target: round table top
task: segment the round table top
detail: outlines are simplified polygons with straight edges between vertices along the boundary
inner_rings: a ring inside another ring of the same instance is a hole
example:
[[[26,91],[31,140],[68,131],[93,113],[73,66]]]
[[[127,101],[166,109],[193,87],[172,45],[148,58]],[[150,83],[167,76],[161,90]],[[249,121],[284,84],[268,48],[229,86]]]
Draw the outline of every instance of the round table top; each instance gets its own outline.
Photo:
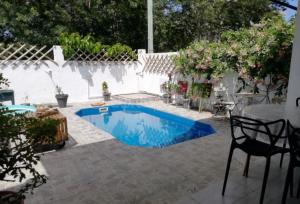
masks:
[[[283,104],[257,104],[253,105],[250,105],[245,107],[243,110],[242,114],[243,116],[255,119],[259,119],[267,121],[272,121],[286,118],[285,113],[285,105]]]

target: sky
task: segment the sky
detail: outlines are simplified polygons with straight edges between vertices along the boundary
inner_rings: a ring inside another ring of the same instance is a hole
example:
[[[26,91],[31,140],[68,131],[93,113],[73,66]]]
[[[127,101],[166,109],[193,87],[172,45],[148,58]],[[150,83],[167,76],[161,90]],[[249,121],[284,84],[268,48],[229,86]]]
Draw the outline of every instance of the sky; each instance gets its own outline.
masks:
[[[287,9],[285,12],[285,15],[286,19],[289,19],[297,12],[291,9]],[[296,6],[298,6],[297,3],[298,5],[298,0],[288,0],[289,4]]]

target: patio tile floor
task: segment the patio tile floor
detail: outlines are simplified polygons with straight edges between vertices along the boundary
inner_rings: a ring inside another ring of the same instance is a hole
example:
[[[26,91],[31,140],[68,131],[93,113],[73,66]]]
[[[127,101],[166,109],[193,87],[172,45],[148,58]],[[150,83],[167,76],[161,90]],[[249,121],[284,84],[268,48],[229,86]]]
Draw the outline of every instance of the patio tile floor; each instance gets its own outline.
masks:
[[[68,119],[69,134],[71,138],[65,148],[59,151],[46,153],[42,158],[39,168],[48,175],[49,179],[46,184],[36,189],[35,194],[27,196],[26,203],[35,204],[86,203],[115,204],[169,204],[173,203],[184,204],[203,204],[208,203],[221,204],[234,203],[239,204],[258,203],[264,167],[264,160],[257,158],[251,159],[249,178],[242,177],[242,172],[245,155],[237,150],[234,155],[225,196],[221,197],[221,191],[231,138],[228,121],[211,119],[211,113],[201,113],[165,104],[160,101],[154,101],[141,104],[211,124],[218,131],[213,135],[188,141],[160,149],[151,149],[128,146],[116,140],[110,135],[94,127],[74,114],[80,108],[89,106],[86,104],[78,104],[61,110]],[[279,156],[273,158],[265,199],[265,203],[275,204],[280,202],[286,172],[287,156],[284,161],[285,166],[280,170],[279,165]],[[299,203],[299,200],[289,198],[288,203]],[[120,102],[112,101],[108,104],[115,104]],[[295,175],[299,178],[299,174]]]

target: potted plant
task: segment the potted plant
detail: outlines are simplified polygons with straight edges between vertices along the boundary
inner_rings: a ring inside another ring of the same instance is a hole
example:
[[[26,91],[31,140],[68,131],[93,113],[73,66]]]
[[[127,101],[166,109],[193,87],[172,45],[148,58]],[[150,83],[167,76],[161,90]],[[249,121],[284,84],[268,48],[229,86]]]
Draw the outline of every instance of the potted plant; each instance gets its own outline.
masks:
[[[62,91],[61,86],[60,88],[57,84],[56,89],[57,94],[55,95],[59,108],[65,108],[67,106],[68,94],[64,94]]]
[[[164,103],[170,103],[171,97],[171,93],[170,95],[171,90],[170,83],[166,81],[165,83],[164,81],[163,85],[162,83],[160,87],[162,92],[163,92],[162,98]]]
[[[210,96],[212,88],[212,84],[208,83],[192,83],[191,87],[190,87],[188,95],[191,100],[193,108],[194,107],[198,107],[199,111],[202,111],[203,109],[203,105],[204,101],[208,99]]]
[[[0,108],[0,182],[20,182],[19,188],[14,191],[0,191],[0,203],[3,204],[10,204],[8,203],[20,204],[24,203],[25,195],[28,192],[33,193],[33,190],[46,182],[47,178],[46,176],[39,173],[35,167],[41,156],[34,151],[35,147],[46,141],[50,143],[54,141],[57,129],[56,130],[57,121],[52,119],[46,119],[42,120],[35,118],[26,116],[23,112],[23,114],[16,113],[6,108]],[[0,73],[0,85],[5,83]]]
[[[182,96],[182,102],[181,102],[184,108],[185,108],[189,109],[190,107],[190,100],[187,96],[188,86],[188,82],[186,81],[178,81],[179,89],[180,89],[180,93]]]
[[[110,100],[111,92],[110,94],[108,90],[108,86],[107,82],[104,81],[102,84],[102,88],[104,101],[109,101]]]
[[[180,91],[180,86],[176,83],[171,83],[170,85],[170,89],[172,101],[172,103],[176,105],[177,104],[179,104],[179,100],[177,99],[179,99]]]

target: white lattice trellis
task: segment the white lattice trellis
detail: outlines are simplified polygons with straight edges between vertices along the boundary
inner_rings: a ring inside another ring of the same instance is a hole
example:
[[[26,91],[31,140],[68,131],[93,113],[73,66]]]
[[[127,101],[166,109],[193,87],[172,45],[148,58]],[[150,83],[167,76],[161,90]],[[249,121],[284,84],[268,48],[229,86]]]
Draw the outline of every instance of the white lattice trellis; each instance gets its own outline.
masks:
[[[174,72],[176,67],[174,62],[174,58],[176,57],[178,53],[174,52],[175,53],[161,53],[145,54],[143,57],[143,59],[145,63],[143,70],[143,72],[158,73],[162,74],[166,74]]]
[[[102,51],[96,54],[87,53],[79,49],[72,55],[72,56],[66,59],[66,63],[65,64],[69,62],[90,63],[128,63],[137,61],[137,55],[135,56],[133,56],[127,53],[121,53],[116,56],[112,57],[109,57],[107,54],[106,50],[102,50]],[[136,51],[133,52],[136,54]]]
[[[0,43],[0,66],[15,65],[37,65],[41,63],[44,63],[43,60],[48,60],[56,64],[56,63],[53,59],[53,48],[49,48],[46,46],[40,46],[24,44],[19,43],[13,44],[3,45],[5,44]]]

